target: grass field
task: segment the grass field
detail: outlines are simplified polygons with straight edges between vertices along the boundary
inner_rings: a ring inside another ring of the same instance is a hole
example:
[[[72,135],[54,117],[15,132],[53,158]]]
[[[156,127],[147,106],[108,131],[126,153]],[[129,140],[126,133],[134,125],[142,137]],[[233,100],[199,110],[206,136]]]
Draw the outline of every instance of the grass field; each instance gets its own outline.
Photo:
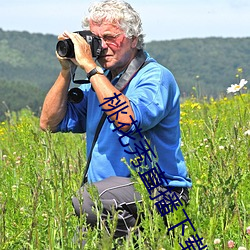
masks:
[[[250,248],[250,227],[247,234],[247,229],[250,225],[250,94],[235,94],[219,100],[207,99],[198,100],[194,98],[189,99],[181,104],[181,123],[183,144],[182,148],[193,183],[193,187],[190,192],[191,202],[185,209],[195,228],[196,232],[189,226],[185,229],[185,235],[181,237],[181,227],[177,228],[174,233],[167,234],[168,230],[149,197],[147,191],[138,178],[138,183],[136,187],[142,194],[144,202],[140,208],[146,212],[142,223],[144,230],[137,235],[133,232],[116,249],[135,249],[135,240],[139,249],[149,249],[158,250],[181,249],[180,242],[185,246],[189,236],[197,234],[204,239],[203,243],[210,249],[229,249],[228,244],[234,243],[234,249],[241,247]],[[18,113],[6,113],[6,120],[0,124],[0,249],[52,249],[80,249],[77,242],[73,240],[77,226],[85,225],[84,215],[80,221],[75,217],[71,202],[71,198],[79,188],[85,164],[85,140],[83,135],[67,134],[53,134],[40,132],[38,118],[34,116],[30,110],[26,109]],[[99,221],[101,230],[91,229],[86,234],[88,239],[86,249],[112,249],[116,242],[108,235]],[[167,221],[176,224],[182,220],[183,212],[179,210],[167,216]],[[109,222],[112,234],[116,222]],[[196,246],[184,249],[203,249]],[[97,208],[101,205],[96,200]]]

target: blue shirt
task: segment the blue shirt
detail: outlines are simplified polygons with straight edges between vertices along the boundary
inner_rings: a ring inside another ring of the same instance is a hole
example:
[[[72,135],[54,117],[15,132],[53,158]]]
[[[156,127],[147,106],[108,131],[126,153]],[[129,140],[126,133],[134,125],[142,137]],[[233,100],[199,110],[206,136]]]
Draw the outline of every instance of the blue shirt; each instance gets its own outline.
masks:
[[[130,177],[130,171],[123,159],[129,164],[139,155],[130,153],[136,151],[137,145],[145,144],[144,138],[147,138],[151,149],[154,150],[157,159],[151,155],[151,163],[150,158],[146,158],[146,165],[144,161],[141,163],[150,167],[154,166],[153,161],[157,161],[160,168],[164,171],[169,185],[179,187],[191,187],[191,181],[187,176],[187,170],[181,150],[181,143],[179,119],[180,119],[180,105],[179,100],[180,92],[176,82],[171,72],[147,55],[148,64],[140,70],[137,73],[123,92],[129,100],[133,110],[135,117],[136,124],[131,127],[129,132],[131,136],[121,137],[121,133],[117,130],[113,132],[115,126],[106,119],[94,148],[88,172],[88,182],[94,182],[99,181],[111,176],[117,176]],[[90,84],[84,84],[79,87],[83,90],[84,96],[83,100],[77,104],[68,102],[67,112],[65,117],[58,127],[58,131],[81,133],[86,132],[87,138],[87,156],[89,154],[96,129],[103,112],[97,97]],[[118,75],[111,83],[115,85],[121,75]],[[141,128],[141,134],[136,131]],[[122,144],[127,146],[123,148]]]

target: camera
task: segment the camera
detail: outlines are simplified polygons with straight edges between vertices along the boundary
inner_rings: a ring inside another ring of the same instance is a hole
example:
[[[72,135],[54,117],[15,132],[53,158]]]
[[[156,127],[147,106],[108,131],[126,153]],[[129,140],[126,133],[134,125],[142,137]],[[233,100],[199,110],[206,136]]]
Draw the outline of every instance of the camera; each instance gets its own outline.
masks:
[[[85,31],[79,31],[73,32],[80,34],[87,42],[90,46],[91,48],[92,56],[97,58],[100,54],[102,50],[102,44],[101,39],[94,35],[91,31],[87,30],[83,30]],[[59,56],[64,57],[70,58],[74,58],[75,57],[74,46],[73,41],[72,43],[71,39],[67,39],[58,41],[56,46],[56,50]]]

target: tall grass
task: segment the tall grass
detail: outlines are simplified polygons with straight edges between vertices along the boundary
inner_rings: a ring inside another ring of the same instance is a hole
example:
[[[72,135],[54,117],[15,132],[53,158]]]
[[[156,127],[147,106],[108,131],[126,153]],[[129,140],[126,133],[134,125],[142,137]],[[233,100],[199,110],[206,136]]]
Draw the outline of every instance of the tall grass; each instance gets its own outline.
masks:
[[[85,234],[87,238],[87,244],[85,249],[111,249],[115,246],[119,249],[181,249],[179,242],[184,245],[189,236],[197,233],[204,238],[204,244],[208,244],[208,249],[228,249],[227,242],[232,239],[235,243],[235,249],[242,245],[250,250],[250,236],[245,232],[250,223],[250,136],[248,134],[250,129],[249,94],[245,94],[227,99],[198,101],[194,98],[185,101],[181,106],[181,121],[183,144],[182,148],[193,183],[193,187],[190,192],[191,202],[185,209],[196,229],[195,233],[190,226],[185,229],[185,235],[181,237],[181,227],[170,233],[165,225],[162,217],[158,214],[141,181],[135,174],[134,178],[138,181],[136,188],[142,193],[144,203],[138,207],[145,212],[141,222],[142,230],[134,229],[126,240],[114,240],[105,230],[100,220],[100,229],[89,229]],[[84,216],[79,220],[75,217],[70,198],[75,195],[81,183],[83,170],[85,163],[85,142],[84,135],[78,134],[53,134],[40,132],[37,119],[28,108],[17,114],[13,113],[6,113],[6,120],[0,124],[0,249],[80,249],[79,239],[82,237],[76,229],[86,225]],[[183,216],[179,210],[167,216],[167,223],[176,224],[182,220]],[[116,220],[107,220],[112,234],[116,225]],[[101,204],[96,200],[96,212],[100,212]],[[214,244],[214,239],[220,239],[220,244]]]

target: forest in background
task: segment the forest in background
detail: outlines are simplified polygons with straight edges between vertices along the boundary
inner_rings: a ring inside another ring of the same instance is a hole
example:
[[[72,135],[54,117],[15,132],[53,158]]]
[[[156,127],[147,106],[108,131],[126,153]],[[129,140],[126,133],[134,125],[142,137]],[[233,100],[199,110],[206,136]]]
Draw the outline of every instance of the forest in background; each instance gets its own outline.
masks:
[[[250,79],[250,38],[227,38],[211,37],[209,38],[196,38],[160,41],[154,41],[145,44],[146,51],[159,62],[172,71],[179,85],[183,99],[191,96],[202,97],[204,96],[217,98],[226,94],[226,88],[232,84],[238,83],[240,77],[236,77],[239,68],[243,69],[240,78]],[[0,120],[4,119],[6,110],[17,111],[23,108],[28,107],[38,115],[46,93],[57,77],[60,67],[55,56],[55,48],[58,38],[54,35],[12,31],[5,31],[0,28]]]

